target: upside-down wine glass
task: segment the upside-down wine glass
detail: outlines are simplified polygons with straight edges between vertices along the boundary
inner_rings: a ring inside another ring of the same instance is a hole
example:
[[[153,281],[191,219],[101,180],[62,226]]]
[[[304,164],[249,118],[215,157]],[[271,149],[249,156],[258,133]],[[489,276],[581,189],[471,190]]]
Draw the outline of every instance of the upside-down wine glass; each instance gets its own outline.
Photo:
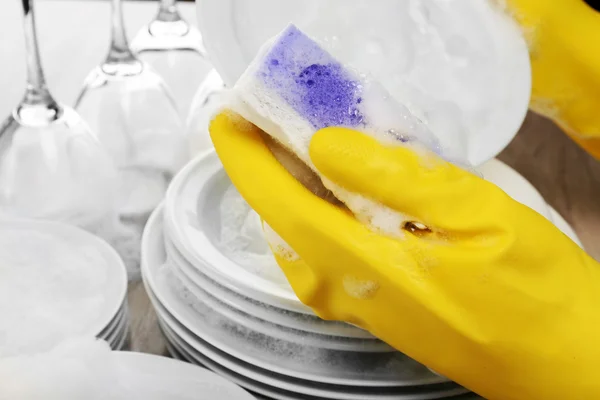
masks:
[[[193,97],[198,87],[212,68],[205,51],[201,35],[198,29],[181,17],[176,0],[159,0],[159,9],[154,19],[139,31],[132,42],[132,49],[144,61],[150,64],[163,78],[173,93],[181,115],[184,120],[188,114]]]
[[[118,209],[121,223],[131,234],[128,244],[119,250],[126,262],[131,278],[139,277],[139,249],[141,233],[149,215],[162,199],[171,178],[188,159],[186,149],[183,124],[175,104],[163,80],[150,66],[137,58],[129,47],[124,28],[121,1],[112,0],[111,9],[112,31],[110,48],[106,60],[89,73],[75,107],[92,127],[116,164],[119,176]]]
[[[116,177],[112,161],[88,126],[74,110],[56,101],[47,88],[40,60],[36,31],[33,0],[20,0],[23,9],[26,52],[26,88],[24,97],[0,127],[0,213],[4,216],[53,220],[74,224],[96,233],[102,229],[102,225],[114,215],[114,197]]]

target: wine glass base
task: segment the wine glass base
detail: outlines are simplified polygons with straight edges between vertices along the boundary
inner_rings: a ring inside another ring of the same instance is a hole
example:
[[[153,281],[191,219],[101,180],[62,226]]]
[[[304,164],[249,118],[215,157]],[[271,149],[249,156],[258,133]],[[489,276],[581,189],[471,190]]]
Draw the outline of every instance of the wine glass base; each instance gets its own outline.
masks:
[[[202,36],[197,28],[182,20],[170,22],[156,21],[156,20],[140,29],[131,44],[131,49],[136,53],[147,51],[176,50],[186,50],[196,52],[207,59],[207,54],[203,44]]]

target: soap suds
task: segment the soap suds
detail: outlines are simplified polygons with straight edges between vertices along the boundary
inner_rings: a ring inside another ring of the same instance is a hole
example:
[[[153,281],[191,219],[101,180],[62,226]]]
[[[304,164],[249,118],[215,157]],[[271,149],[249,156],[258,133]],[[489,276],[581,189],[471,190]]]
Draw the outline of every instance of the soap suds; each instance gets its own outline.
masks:
[[[476,166],[491,158],[508,143],[521,124],[527,111],[531,87],[528,49],[518,24],[501,9],[503,0],[476,0],[352,0],[352,7],[347,7],[347,0],[304,0],[301,7],[283,7],[272,16],[287,15],[284,19],[274,17],[266,19],[252,14],[252,6],[243,4],[235,8],[244,22],[238,38],[245,55],[244,62],[223,69],[230,72],[228,84],[233,85],[250,61],[248,57],[257,53],[273,32],[274,22],[292,21],[344,65],[368,74],[383,85],[398,102],[403,104],[435,134],[445,152],[466,155],[465,159]]]
[[[288,285],[286,278],[276,262],[270,250],[264,234],[261,220],[257,213],[253,211],[241,196],[234,186],[229,186],[224,193],[220,206],[220,238],[218,245],[223,253],[231,260],[250,272],[263,277],[277,283]]]
[[[285,240],[278,235],[267,223],[263,223],[264,235],[272,250],[276,255],[289,262],[300,260],[299,256]]]
[[[368,0],[353,1],[353,7],[343,7],[341,1],[317,2],[315,16],[337,15],[336,24],[327,24],[325,18],[315,18],[302,27],[315,38],[339,60],[360,70],[370,73],[389,90],[394,97],[427,125],[440,141],[444,150],[460,154],[472,163],[477,164],[492,156],[480,151],[490,147],[488,142],[492,136],[510,139],[510,134],[516,132],[526,112],[529,98],[530,72],[527,48],[517,24],[491,1],[481,0],[432,0],[410,1],[380,0],[375,8]],[[355,28],[358,21],[363,21],[360,31]]]
[[[274,365],[286,370],[286,374],[293,372],[295,377],[299,374],[351,380],[386,380],[399,382],[425,375],[426,368],[397,351],[373,352],[341,351],[300,344],[280,339],[261,333],[228,319],[208,306],[189,291],[173,272],[171,266],[165,265],[160,272],[160,285],[181,303],[182,307],[179,311],[184,315],[184,323],[201,330],[204,338],[210,343],[218,343],[225,352],[226,347],[252,360],[253,364],[263,368],[272,369]],[[367,290],[357,290],[361,294],[367,296],[375,290],[372,284],[366,283]]]
[[[358,129],[367,133],[382,142],[403,145],[408,142],[415,148],[422,146],[436,153],[441,152],[433,135],[424,124],[411,114],[407,108],[396,102],[382,86],[365,75],[361,75],[338,62],[315,42],[301,32],[295,26],[291,25],[263,47],[255,60],[234,87],[231,106],[245,118],[256,125],[293,153],[313,171],[318,174],[316,167],[312,164],[308,151],[311,138],[318,129],[330,126],[342,126]],[[378,231],[397,237],[402,235],[401,229],[405,221],[402,216],[358,194],[352,193],[323,178],[324,185],[356,215],[358,219]]]
[[[329,187],[337,198],[342,199],[349,209],[353,211],[356,218],[374,232],[382,233],[395,238],[403,238],[406,232],[402,229],[406,221],[416,221],[414,219],[364,196],[353,193],[347,190],[327,179],[323,178],[324,184]]]
[[[350,297],[363,300],[373,298],[377,293],[380,287],[379,283],[375,281],[369,280],[360,279],[350,275],[344,275],[342,283],[345,291]]]

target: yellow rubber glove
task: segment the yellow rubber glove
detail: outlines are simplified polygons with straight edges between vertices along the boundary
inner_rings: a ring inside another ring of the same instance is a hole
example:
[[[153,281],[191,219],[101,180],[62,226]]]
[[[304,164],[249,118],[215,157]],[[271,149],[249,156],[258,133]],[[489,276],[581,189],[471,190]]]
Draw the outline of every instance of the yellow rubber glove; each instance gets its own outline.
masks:
[[[507,0],[508,8],[523,28],[529,43],[532,69],[532,93],[531,108],[557,122],[569,136],[596,158],[600,158],[600,113],[598,109],[600,102],[600,12],[594,10],[582,0]]]
[[[210,128],[213,143],[230,178],[245,199],[272,228],[296,251],[301,259],[277,258],[298,297],[324,319],[342,320],[363,327],[407,355],[489,399],[512,400],[600,399],[600,271],[597,263],[543,217],[509,197],[496,186],[436,158],[425,159],[406,147],[384,147],[360,132],[339,128],[328,128],[318,132],[311,141],[310,157],[321,173],[344,188],[361,194],[418,219],[434,232],[418,236],[407,232],[403,238],[395,239],[370,231],[349,213],[313,195],[282,167],[263,142],[257,129],[241,125],[234,114],[217,115]]]

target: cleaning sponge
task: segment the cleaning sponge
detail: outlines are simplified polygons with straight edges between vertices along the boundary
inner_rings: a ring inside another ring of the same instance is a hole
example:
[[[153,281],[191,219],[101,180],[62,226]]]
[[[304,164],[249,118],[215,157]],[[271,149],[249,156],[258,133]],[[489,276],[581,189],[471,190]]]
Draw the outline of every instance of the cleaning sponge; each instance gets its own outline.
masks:
[[[255,59],[238,81],[232,91],[231,108],[265,132],[310,168],[307,170],[319,175],[309,156],[310,139],[317,130],[331,126],[341,126],[362,131],[385,143],[398,145],[409,142],[411,146],[424,147],[439,154],[440,150],[436,139],[423,123],[410,113],[406,107],[397,103],[381,85],[341,64],[314,41],[291,24],[281,33],[262,47]],[[392,235],[401,235],[400,228],[409,217],[401,215],[357,194],[349,192],[320,176],[323,184],[363,222]],[[290,168],[291,161],[271,143],[267,141],[274,154],[294,176],[304,183],[315,180],[307,179],[305,171],[297,173],[302,168]],[[321,191],[313,186],[308,188],[320,195]]]

